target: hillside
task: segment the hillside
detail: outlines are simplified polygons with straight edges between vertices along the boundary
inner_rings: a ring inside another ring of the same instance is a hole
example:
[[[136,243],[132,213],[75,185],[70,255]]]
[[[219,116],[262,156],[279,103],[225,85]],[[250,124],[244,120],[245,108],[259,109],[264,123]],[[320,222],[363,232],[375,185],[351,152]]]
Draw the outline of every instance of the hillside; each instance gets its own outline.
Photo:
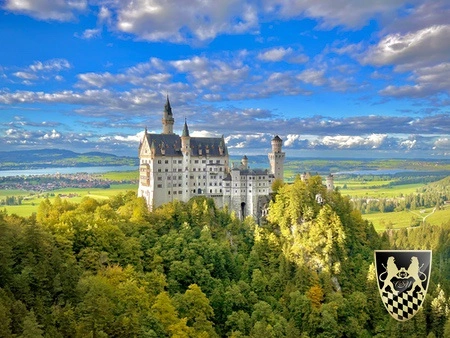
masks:
[[[0,337],[244,337],[248,338],[275,337],[447,337],[450,330],[450,321],[447,314],[450,273],[450,226],[404,230],[381,236],[351,208],[350,202],[337,191],[329,192],[323,187],[321,178],[315,175],[307,183],[297,179],[293,184],[280,187],[271,204],[268,220],[258,225],[250,217],[242,221],[225,210],[217,209],[211,199],[195,198],[187,203],[175,202],[164,205],[149,214],[143,199],[137,198],[133,192],[101,201],[87,197],[77,204],[57,197],[52,203],[47,199],[41,203],[36,215],[26,219],[0,212]],[[390,248],[428,248],[440,258],[433,262],[434,273],[424,308],[411,320],[405,323],[395,322],[384,309],[380,299],[373,268],[373,250]],[[325,202],[317,204],[316,195],[321,194]]]
[[[0,152],[0,170],[49,168],[54,167],[75,167],[98,166],[111,166],[134,165],[138,165],[138,158],[119,156],[99,152],[77,153],[72,151],[59,149],[40,149],[38,150],[8,151]]]

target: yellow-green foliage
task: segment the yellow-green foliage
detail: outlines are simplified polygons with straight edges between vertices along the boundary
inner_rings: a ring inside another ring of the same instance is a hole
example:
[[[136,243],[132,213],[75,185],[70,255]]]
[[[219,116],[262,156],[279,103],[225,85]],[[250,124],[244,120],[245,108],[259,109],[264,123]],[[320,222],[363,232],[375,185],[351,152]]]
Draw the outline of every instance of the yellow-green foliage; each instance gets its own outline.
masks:
[[[60,197],[42,200],[35,215],[26,219],[0,211],[0,337],[40,336],[57,337],[346,337],[400,336],[403,328],[393,324],[380,302],[373,271],[373,249],[408,246],[432,247],[438,258],[427,304],[437,304],[447,307],[450,275],[449,233],[445,227],[422,227],[415,232],[397,231],[381,238],[339,192],[326,192],[319,177],[312,177],[307,183],[297,180],[294,184],[281,187],[271,206],[269,221],[258,224],[250,217],[242,221],[215,206],[211,199],[195,198],[187,203],[177,202],[165,204],[150,214],[143,200],[132,191],[101,199],[85,196],[76,203]],[[443,332],[445,322],[431,305],[427,305],[423,317],[413,325],[423,337],[432,332]],[[321,193],[322,203],[315,197]]]

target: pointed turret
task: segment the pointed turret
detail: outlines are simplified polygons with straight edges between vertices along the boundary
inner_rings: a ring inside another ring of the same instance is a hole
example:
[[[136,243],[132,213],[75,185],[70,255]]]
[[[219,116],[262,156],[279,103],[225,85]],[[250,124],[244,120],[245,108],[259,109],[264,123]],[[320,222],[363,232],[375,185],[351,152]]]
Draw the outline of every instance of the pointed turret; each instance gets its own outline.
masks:
[[[168,95],[167,94],[167,98],[166,103],[164,109],[162,121],[163,129],[163,134],[173,134],[173,130],[174,120],[170,103]]]
[[[185,121],[182,133],[182,137],[187,137],[191,136],[189,134],[189,130],[188,128],[186,118]]]
[[[189,131],[186,119],[185,120],[185,121],[181,137],[182,151],[186,156],[190,154],[190,140]]]

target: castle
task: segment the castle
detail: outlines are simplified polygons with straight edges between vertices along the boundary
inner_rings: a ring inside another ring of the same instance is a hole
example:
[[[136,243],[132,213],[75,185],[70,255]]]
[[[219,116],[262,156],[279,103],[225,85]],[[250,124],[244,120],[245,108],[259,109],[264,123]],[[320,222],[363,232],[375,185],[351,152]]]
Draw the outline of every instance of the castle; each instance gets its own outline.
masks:
[[[213,199],[218,207],[228,206],[229,210],[234,212],[242,219],[247,216],[251,216],[258,220],[261,216],[265,215],[272,190],[272,184],[275,179],[283,180],[283,175],[285,154],[282,150],[282,139],[276,135],[271,141],[272,151],[268,155],[271,169],[251,169],[248,165],[248,158],[244,155],[239,166],[230,166],[230,160],[224,137],[191,137],[188,126],[185,120],[181,136],[173,133],[174,119],[168,96],[162,118],[162,134],[148,133],[146,128],[142,140],[139,145],[140,173],[138,196],[144,197],[150,210],[168,202],[178,200],[186,202],[191,198],[197,196],[205,196]]]

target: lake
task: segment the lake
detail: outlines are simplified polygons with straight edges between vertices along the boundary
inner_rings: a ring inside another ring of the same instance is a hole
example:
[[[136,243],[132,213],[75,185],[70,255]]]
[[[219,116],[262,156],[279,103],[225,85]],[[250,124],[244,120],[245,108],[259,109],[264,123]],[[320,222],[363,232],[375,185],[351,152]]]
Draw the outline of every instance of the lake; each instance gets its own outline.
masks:
[[[117,171],[138,171],[138,166],[91,166],[89,167],[71,167],[49,168],[32,169],[18,170],[0,170],[0,177],[23,176],[39,175],[64,174],[88,173],[91,174],[110,172]]]

